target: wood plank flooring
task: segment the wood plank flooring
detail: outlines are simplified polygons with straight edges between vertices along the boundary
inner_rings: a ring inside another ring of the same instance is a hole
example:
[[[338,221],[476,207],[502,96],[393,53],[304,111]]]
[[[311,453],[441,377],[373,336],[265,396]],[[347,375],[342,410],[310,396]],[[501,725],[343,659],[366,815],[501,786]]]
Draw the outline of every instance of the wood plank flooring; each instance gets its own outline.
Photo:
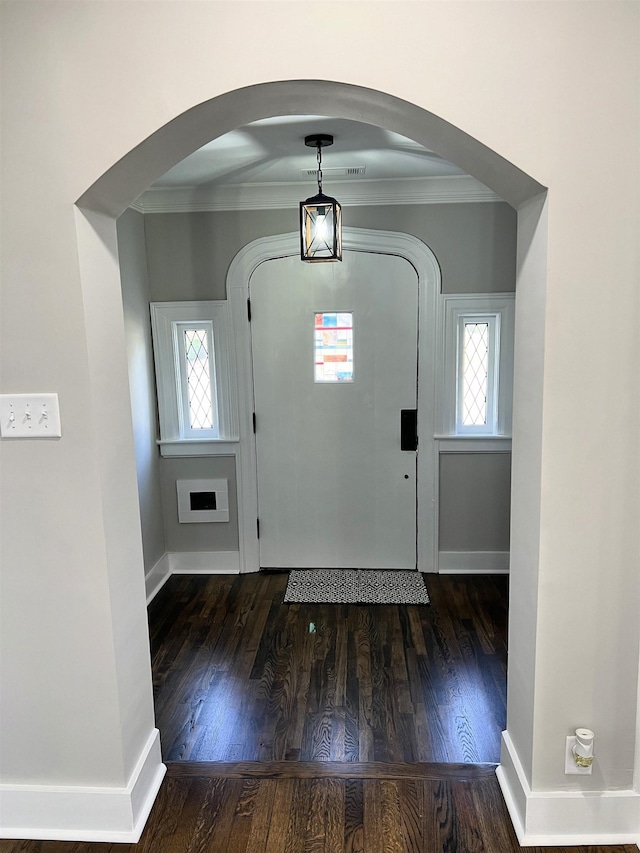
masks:
[[[0,853],[513,853],[520,850],[494,773],[505,710],[507,580],[501,577],[429,577],[430,608],[282,605],[287,576],[266,574],[240,577],[173,577],[149,608],[156,710],[168,772],[138,845],[123,844],[0,840]],[[525,848],[532,853],[638,853],[630,846]]]
[[[124,844],[35,841],[0,841],[0,853],[514,853],[523,849],[535,853],[638,853],[635,845],[520,848],[512,828],[494,774],[478,779],[460,781],[452,777],[443,781],[407,779],[300,778],[293,773],[291,777],[274,779],[234,778],[183,773],[188,764],[171,765],[138,845]],[[292,769],[296,762],[286,762]]]
[[[283,605],[287,577],[285,573],[236,576],[173,576],[149,608],[156,714],[165,760],[214,761],[497,762],[506,715],[506,642],[507,578],[500,576],[429,576],[430,606]]]

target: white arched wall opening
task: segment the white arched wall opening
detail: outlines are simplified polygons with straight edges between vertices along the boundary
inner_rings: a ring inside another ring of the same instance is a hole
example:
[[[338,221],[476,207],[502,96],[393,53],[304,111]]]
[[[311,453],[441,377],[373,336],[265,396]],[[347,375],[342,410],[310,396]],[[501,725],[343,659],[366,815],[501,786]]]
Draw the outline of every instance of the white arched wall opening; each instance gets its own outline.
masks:
[[[540,527],[543,355],[545,310],[546,197],[544,187],[486,146],[424,109],[381,92],[347,84],[322,81],[288,81],[261,84],[230,92],[188,110],[158,130],[114,165],[78,199],[76,216],[92,400],[92,427],[101,450],[99,459],[111,598],[120,689],[131,696],[128,707],[132,716],[150,690],[151,676],[147,653],[134,654],[126,638],[147,628],[143,586],[135,600],[120,581],[121,567],[131,562],[124,554],[140,553],[140,574],[143,570],[125,346],[124,324],[117,249],[116,218],[159,176],[210,140],[249,122],[278,115],[309,113],[351,119],[387,128],[417,141],[469,172],[518,210],[518,243],[512,484],[510,641],[508,716],[502,782],[516,826],[523,824],[527,809],[526,792],[532,769],[538,566]],[[161,777],[142,767],[149,778],[147,795],[135,793],[144,802],[132,838],[140,832]],[[136,735],[134,718],[122,722],[130,727]]]

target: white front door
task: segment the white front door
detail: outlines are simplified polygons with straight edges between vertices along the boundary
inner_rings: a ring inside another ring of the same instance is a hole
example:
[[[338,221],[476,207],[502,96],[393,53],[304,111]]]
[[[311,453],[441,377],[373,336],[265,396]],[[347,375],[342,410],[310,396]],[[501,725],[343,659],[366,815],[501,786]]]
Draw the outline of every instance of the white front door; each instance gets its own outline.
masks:
[[[394,256],[345,251],[343,263],[304,264],[297,256],[264,261],[254,272],[250,282],[252,351],[255,395],[260,566],[264,568],[416,568],[416,451],[401,449],[401,410],[416,410],[418,281],[411,263]]]

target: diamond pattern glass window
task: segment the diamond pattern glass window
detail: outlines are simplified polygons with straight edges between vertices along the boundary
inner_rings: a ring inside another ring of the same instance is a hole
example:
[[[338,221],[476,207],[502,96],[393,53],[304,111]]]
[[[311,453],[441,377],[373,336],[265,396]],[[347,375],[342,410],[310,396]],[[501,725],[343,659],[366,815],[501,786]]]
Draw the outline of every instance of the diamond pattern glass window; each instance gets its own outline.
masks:
[[[462,349],[463,360],[461,377],[462,383],[462,425],[467,426],[484,426],[487,422],[487,402],[489,358],[489,324],[485,322],[464,322]]]
[[[207,455],[214,452],[213,445],[207,450],[206,442],[237,441],[238,427],[229,331],[228,302],[219,300],[203,301],[150,303],[157,387],[161,453],[166,456],[188,455],[195,452],[185,446],[190,442],[198,442],[198,454]]]
[[[189,414],[189,425],[191,429],[212,429],[214,425],[214,420],[212,400],[212,390],[208,335],[206,329],[185,329],[184,334],[184,350],[186,365],[187,390]]]
[[[457,320],[457,359],[456,382],[457,393],[456,412],[456,432],[460,434],[491,434],[496,431],[498,412],[498,400],[499,338],[500,318],[499,314],[483,314],[459,313]]]
[[[334,312],[315,313],[314,332],[314,378],[317,383],[353,382],[353,316],[351,312]]]
[[[438,380],[438,414],[439,432],[444,437],[451,436],[487,438],[509,436],[511,429],[511,408],[513,377],[513,356],[515,293],[508,292],[488,294],[442,294],[438,346],[441,356]]]

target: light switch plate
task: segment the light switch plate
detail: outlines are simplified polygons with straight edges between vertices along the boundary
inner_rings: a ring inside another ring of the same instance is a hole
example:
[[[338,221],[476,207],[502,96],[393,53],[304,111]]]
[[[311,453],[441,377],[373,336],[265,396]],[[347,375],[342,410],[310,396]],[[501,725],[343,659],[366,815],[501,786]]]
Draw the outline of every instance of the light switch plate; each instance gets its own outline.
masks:
[[[0,395],[0,437],[5,438],[61,438],[61,428],[58,399],[58,395],[54,393],[6,394]]]

